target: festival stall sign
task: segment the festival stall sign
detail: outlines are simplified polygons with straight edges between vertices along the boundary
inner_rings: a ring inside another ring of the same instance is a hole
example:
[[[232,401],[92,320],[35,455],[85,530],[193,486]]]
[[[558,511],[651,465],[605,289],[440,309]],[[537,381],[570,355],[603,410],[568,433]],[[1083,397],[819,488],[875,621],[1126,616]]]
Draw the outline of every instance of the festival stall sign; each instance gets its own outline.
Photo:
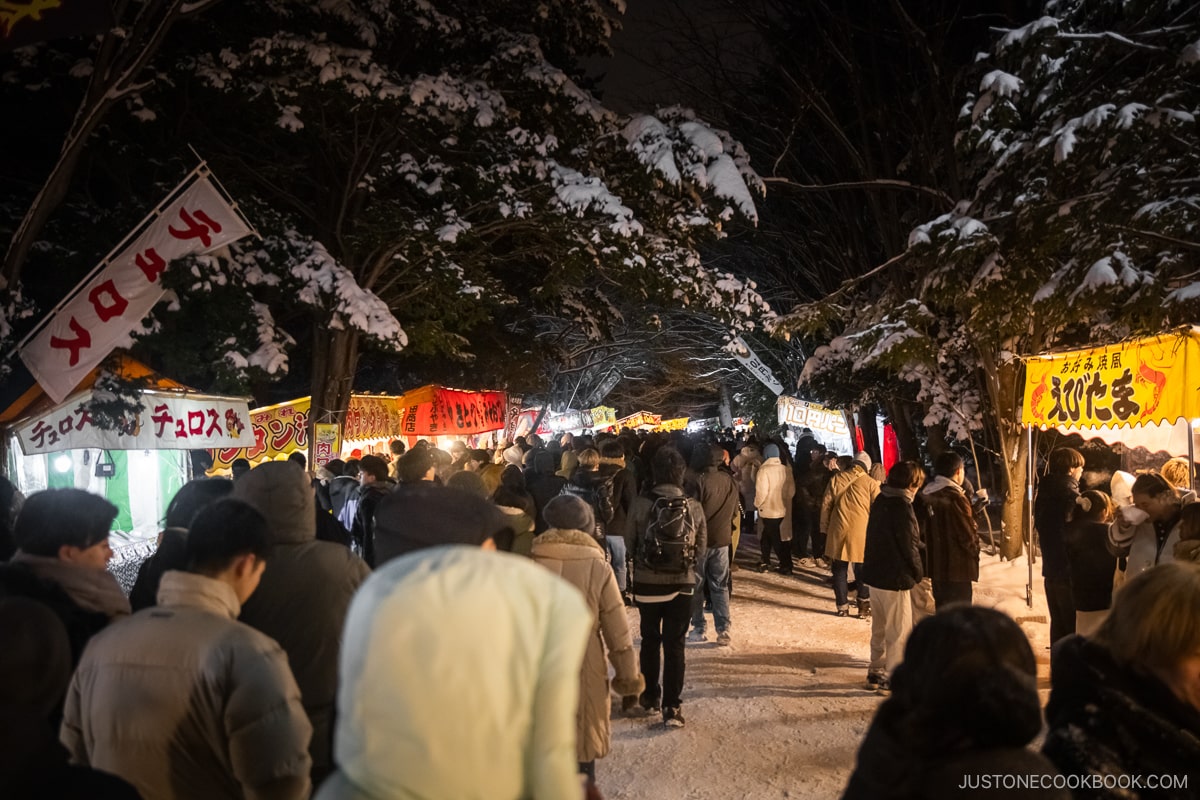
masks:
[[[505,429],[509,411],[506,393],[498,391],[466,391],[430,385],[406,393],[399,399],[398,406],[403,410],[402,433],[407,436],[443,436],[470,435]]]
[[[190,476],[188,449],[251,444],[250,415],[245,398],[207,395],[159,375],[135,360],[121,354],[90,373],[58,404],[37,383],[0,414],[0,425],[11,442],[6,472],[25,494],[49,488],[78,488],[106,498],[119,509],[111,527],[118,562],[126,548],[154,541],[169,501]],[[89,406],[101,376],[107,373],[124,382],[135,382],[142,386],[139,411],[130,411],[117,426],[97,426]]]
[[[569,410],[558,414],[547,414],[547,426],[552,433],[578,432],[593,427],[593,417],[590,411]]]
[[[635,429],[644,427],[653,428],[661,424],[662,420],[661,415],[655,415],[644,411],[640,411],[632,415],[618,420],[616,423],[620,428],[630,428]]]
[[[1189,327],[1173,333],[1137,339],[1119,344],[1036,356],[1026,359],[1026,383],[1022,411],[1023,424],[1096,438],[1180,454],[1188,452],[1188,430],[1194,420],[1200,419],[1200,327]]]
[[[669,431],[686,430],[690,419],[689,417],[682,417],[662,421],[655,430],[664,431]]]
[[[590,427],[595,428],[606,428],[617,424],[616,412],[614,408],[603,406],[600,406],[590,409],[591,421]]]
[[[844,414],[840,411],[834,410],[789,396],[780,396],[777,401],[777,418],[779,423],[809,428],[816,433],[826,433],[833,436],[846,437],[849,433]]]
[[[285,458],[295,452],[307,452],[309,445],[309,420],[312,398],[304,397],[293,401],[255,409],[250,412],[253,441],[249,447],[217,449],[213,453],[214,470],[227,470],[235,459],[244,458],[253,463]],[[378,441],[398,436],[400,428],[400,417],[396,396],[352,395],[341,437],[343,443],[365,441]]]
[[[17,438],[25,456],[89,448],[108,450],[186,450],[250,444],[248,403],[245,398],[205,395],[175,382],[156,376],[145,365],[123,357],[113,371],[124,380],[142,380],[147,384],[140,397],[141,410],[127,415],[115,428],[101,427],[92,418],[93,385],[102,370],[93,369],[64,402],[54,404],[42,387],[35,386],[7,410],[0,420]]]
[[[139,325],[166,292],[161,278],[171,261],[187,256],[213,252],[249,234],[251,229],[211,182],[203,165],[191,174],[143,221],[18,345],[19,356],[49,396],[61,403],[72,389]]]

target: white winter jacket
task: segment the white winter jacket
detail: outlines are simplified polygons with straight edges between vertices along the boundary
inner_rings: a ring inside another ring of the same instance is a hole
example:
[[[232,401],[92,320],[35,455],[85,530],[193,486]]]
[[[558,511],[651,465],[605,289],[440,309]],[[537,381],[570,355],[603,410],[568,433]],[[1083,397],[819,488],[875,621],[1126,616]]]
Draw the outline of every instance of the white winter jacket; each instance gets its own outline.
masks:
[[[348,612],[342,646],[334,754],[339,767],[316,795],[317,800],[525,800],[577,800],[582,792],[577,772],[576,725],[581,665],[594,618],[579,589],[528,558],[458,544],[419,550],[386,563],[362,585]]]

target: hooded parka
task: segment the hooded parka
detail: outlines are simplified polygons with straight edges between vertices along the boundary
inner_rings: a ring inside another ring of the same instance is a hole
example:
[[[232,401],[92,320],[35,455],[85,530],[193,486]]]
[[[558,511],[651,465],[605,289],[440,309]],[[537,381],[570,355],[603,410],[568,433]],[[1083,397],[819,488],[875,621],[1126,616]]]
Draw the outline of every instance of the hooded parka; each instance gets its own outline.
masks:
[[[827,536],[826,555],[831,560],[838,560],[856,564],[864,561],[867,525],[870,514],[871,505],[880,492],[880,484],[856,461],[849,469],[835,473],[823,497],[820,526]]]
[[[233,495],[253,505],[268,521],[273,545],[259,587],[242,608],[240,620],[273,638],[285,650],[314,730],[311,747],[314,785],[332,769],[332,728],[337,687],[337,661],[343,626],[351,599],[370,571],[365,562],[344,546],[315,539],[314,495],[303,469],[291,462],[269,462],[252,470],[236,480]]]
[[[616,670],[611,689],[621,696],[639,695],[646,683],[640,674],[623,600],[612,570],[606,561],[604,551],[594,537],[581,531],[552,528],[533,539],[532,555],[534,560],[581,590],[593,616],[593,624],[581,670],[579,710],[577,724],[577,761],[584,762],[605,757],[610,750],[610,684],[608,678],[608,662]]]

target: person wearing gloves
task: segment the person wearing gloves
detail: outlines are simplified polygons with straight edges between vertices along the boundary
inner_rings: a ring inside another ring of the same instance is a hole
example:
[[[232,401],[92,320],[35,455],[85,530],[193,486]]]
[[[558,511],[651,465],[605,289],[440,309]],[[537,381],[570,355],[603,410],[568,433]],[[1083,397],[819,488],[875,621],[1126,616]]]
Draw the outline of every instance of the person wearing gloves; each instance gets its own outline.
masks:
[[[507,518],[488,500],[454,489],[424,484],[387,496],[376,511],[381,564],[361,588],[350,607],[341,648],[335,750],[337,769],[315,794],[315,800],[380,800],[384,798],[455,798],[461,800],[583,799],[585,790],[578,772],[576,733],[581,668],[595,619],[578,589],[528,558],[495,551],[494,537],[507,530]]]
[[[978,581],[980,544],[971,502],[962,487],[965,476],[964,461],[955,452],[945,452],[935,460],[935,478],[925,486],[920,495],[926,515],[926,543],[928,575],[931,579],[935,603],[939,611],[947,604],[957,602],[971,604],[973,597],[973,582]],[[975,494],[977,502],[986,502],[987,490],[981,489]]]
[[[645,682],[640,673],[621,592],[612,570],[607,564],[603,548],[590,532],[595,525],[592,507],[579,498],[563,494],[550,500],[542,512],[549,528],[533,540],[532,559],[578,588],[587,602],[593,622],[580,676],[580,693],[576,746],[580,772],[587,775],[589,783],[595,784],[595,760],[608,754],[611,742],[609,662],[616,672],[611,687],[618,695],[635,700],[645,688]]]
[[[1180,540],[1180,521],[1183,507],[1196,501],[1196,495],[1188,490],[1175,488],[1159,475],[1150,473],[1137,476],[1131,488],[1132,505],[1121,507],[1109,528],[1109,550],[1119,558],[1127,558],[1124,578],[1129,579],[1157,564],[1173,561],[1175,544]]]

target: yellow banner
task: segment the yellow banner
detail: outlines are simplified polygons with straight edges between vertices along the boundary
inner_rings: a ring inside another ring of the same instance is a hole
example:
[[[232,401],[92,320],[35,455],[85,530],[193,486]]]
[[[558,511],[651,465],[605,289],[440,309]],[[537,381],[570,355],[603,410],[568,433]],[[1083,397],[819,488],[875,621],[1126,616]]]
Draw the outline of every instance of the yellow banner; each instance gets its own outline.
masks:
[[[1200,417],[1200,372],[1200,328],[1193,328],[1182,332],[1136,340],[1118,345],[1035,357],[1027,361],[1022,421],[1027,424],[1049,427],[1121,427]]]
[[[682,417],[662,421],[656,430],[665,431],[686,430],[690,417]]]
[[[617,421],[615,408],[603,406],[599,406],[589,410],[592,418],[592,427],[599,428],[615,425]]]
[[[654,427],[661,423],[661,416],[642,411],[634,414],[628,417],[618,420],[616,424],[622,428],[638,428],[643,426]]]

